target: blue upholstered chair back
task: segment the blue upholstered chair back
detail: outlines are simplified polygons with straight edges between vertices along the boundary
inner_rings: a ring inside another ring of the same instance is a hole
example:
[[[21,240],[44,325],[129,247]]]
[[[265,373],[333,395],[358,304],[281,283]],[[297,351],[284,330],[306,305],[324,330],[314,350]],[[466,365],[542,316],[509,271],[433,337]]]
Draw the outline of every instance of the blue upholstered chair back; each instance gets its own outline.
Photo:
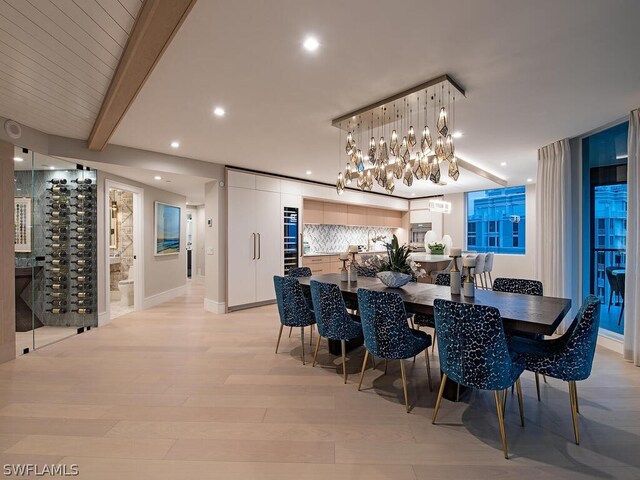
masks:
[[[312,272],[310,268],[308,267],[296,267],[291,269],[290,269],[287,275],[290,277],[298,278],[301,277],[308,277],[312,276]]]
[[[300,285],[297,279],[292,277],[273,276],[280,321],[283,325],[291,327],[303,327],[316,323],[313,314],[308,307]]]
[[[462,304],[437,298],[434,302],[435,323],[438,336],[440,367],[449,378],[465,386],[487,390],[502,390],[511,386],[522,372],[524,366],[513,364],[507,345],[500,312],[494,307],[480,305]]]
[[[347,311],[345,303],[338,285],[311,280],[311,294],[318,332],[323,337],[338,340],[355,338],[361,334],[361,326],[353,320]]]
[[[448,273],[438,273],[436,279],[435,284],[441,286],[450,286],[450,274]]]
[[[407,323],[407,316],[402,299],[398,294],[389,292],[379,292],[363,289],[358,289],[358,300],[365,345],[366,349],[373,355],[387,359],[394,359],[407,358],[405,352],[408,346],[413,346],[415,339]]]
[[[543,286],[542,282],[536,280],[509,278],[496,278],[493,282],[493,291],[522,294],[538,296],[543,296]]]
[[[590,376],[597,343],[601,303],[598,297],[590,294],[585,300],[568,331],[557,340],[561,343],[562,348],[558,348],[556,355],[547,356],[548,375],[568,381],[582,381]]]

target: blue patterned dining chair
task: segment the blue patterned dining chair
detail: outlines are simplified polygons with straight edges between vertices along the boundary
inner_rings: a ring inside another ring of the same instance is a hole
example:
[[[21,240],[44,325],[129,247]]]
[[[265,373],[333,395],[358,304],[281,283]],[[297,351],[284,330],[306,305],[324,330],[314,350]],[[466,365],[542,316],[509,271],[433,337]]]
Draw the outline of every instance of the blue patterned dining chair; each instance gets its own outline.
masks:
[[[310,277],[312,276],[312,272],[310,267],[306,267],[297,267],[291,268],[287,274],[287,276],[295,278]],[[311,294],[309,289],[303,289],[303,293],[309,309],[313,310]],[[294,327],[291,327],[290,326],[289,336],[290,338]]]
[[[424,314],[418,313],[414,315],[413,319],[413,323],[419,327],[428,327],[434,329],[434,335],[433,342],[432,351],[435,351],[435,347],[437,342],[437,336],[435,330],[435,325],[434,316],[430,314]],[[435,280],[435,284],[441,286],[450,286],[450,273],[438,273]]]
[[[311,292],[314,313],[318,330],[318,337],[313,359],[313,367],[315,365],[320,343],[322,337],[332,340],[339,340],[341,344],[342,363],[344,383],[347,384],[346,357],[346,341],[362,335],[362,327],[358,317],[348,313],[340,290],[339,285],[311,280]]]
[[[366,351],[362,367],[358,389],[360,390],[369,354],[388,360],[400,360],[406,411],[409,413],[409,407],[404,360],[413,357],[424,351],[430,391],[432,389],[429,355],[426,351],[431,344],[431,336],[424,332],[409,328],[407,321],[407,314],[402,299],[398,294],[389,292],[378,292],[359,288],[357,294]]]
[[[492,290],[500,292],[539,296],[543,296],[543,285],[541,281],[527,279],[507,278],[496,278],[493,283]],[[514,335],[540,340],[544,339],[544,335],[534,334],[516,333]],[[535,373],[535,378],[537,397],[538,401],[541,401],[540,392],[540,387],[539,374]]]
[[[597,296],[589,295],[585,300],[571,326],[561,337],[547,340],[539,340],[527,338],[514,337],[509,340],[509,348],[521,358],[527,370],[569,382],[569,394],[575,440],[575,444],[579,444],[579,435],[578,418],[579,408],[576,382],[584,380],[590,376],[597,342],[601,303]]]
[[[315,320],[313,312],[308,307],[302,289],[297,279],[292,277],[273,276],[278,309],[281,323],[275,353],[277,354],[282,332],[284,326],[295,327],[300,327],[301,331],[301,339],[302,351],[301,355],[303,366],[305,363],[304,340],[304,327],[315,325]]]
[[[500,392],[506,395],[507,389],[515,383],[518,391],[521,424],[524,426],[524,420],[521,388],[519,378],[524,369],[523,363],[514,360],[507,346],[507,342],[500,313],[495,307],[480,305],[458,303],[442,299],[434,299],[435,324],[438,333],[440,366],[443,373],[440,387],[431,423],[435,423],[447,379],[449,378],[463,386],[484,390],[493,390],[505,459],[509,457]]]

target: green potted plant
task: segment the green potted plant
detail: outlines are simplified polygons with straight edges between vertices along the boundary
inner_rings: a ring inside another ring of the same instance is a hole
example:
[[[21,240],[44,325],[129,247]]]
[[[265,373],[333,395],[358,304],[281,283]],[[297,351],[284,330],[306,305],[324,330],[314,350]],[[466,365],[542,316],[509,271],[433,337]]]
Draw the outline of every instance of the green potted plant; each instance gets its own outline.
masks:
[[[443,255],[446,247],[445,244],[438,242],[434,242],[427,245],[429,249],[431,254],[436,255]]]
[[[378,271],[377,276],[386,286],[393,288],[399,288],[413,280],[424,275],[425,271],[422,269],[418,269],[417,265],[410,257],[410,247],[406,244],[401,246],[396,236],[397,235],[393,235],[392,241],[385,243],[388,257],[386,260],[382,261]]]

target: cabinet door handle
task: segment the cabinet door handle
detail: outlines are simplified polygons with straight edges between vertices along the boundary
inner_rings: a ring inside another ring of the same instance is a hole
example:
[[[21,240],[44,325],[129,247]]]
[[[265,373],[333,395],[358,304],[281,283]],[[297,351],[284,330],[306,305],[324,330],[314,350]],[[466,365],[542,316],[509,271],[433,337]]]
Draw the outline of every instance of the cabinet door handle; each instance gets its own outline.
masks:
[[[255,260],[256,258],[256,249],[255,245],[256,239],[256,234],[254,233],[252,233],[253,247],[253,258],[251,259]]]
[[[257,233],[258,241],[258,261],[261,257],[261,237],[260,233]]]

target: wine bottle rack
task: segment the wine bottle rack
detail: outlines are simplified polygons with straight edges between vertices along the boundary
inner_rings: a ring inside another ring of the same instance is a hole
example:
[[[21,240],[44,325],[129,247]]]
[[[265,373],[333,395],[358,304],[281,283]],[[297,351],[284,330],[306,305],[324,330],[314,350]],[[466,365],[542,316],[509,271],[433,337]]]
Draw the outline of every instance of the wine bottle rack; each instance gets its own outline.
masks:
[[[45,274],[46,312],[53,315],[62,315],[73,314],[83,316],[95,314],[97,294],[96,289],[96,246],[95,241],[96,223],[96,186],[94,180],[89,178],[78,178],[70,180],[63,178],[53,178],[48,181],[50,185],[47,190],[47,221]]]

